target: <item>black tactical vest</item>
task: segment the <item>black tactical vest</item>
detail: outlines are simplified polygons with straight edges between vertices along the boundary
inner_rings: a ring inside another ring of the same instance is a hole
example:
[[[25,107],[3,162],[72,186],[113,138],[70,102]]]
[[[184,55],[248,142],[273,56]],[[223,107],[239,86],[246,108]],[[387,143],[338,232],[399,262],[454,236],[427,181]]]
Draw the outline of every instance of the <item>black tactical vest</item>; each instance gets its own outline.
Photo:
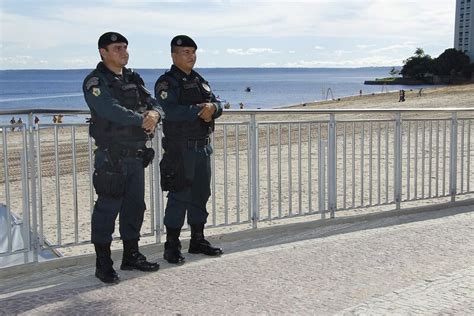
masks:
[[[171,82],[175,82],[179,85],[178,94],[178,106],[185,106],[208,102],[211,102],[212,93],[210,88],[206,81],[198,74],[193,70],[189,76],[187,76],[174,65],[165,75],[169,80]],[[207,123],[198,117],[192,121],[169,121],[165,119],[163,121],[163,130],[165,137],[178,140],[195,139],[202,139],[208,137],[212,132],[213,121],[208,123]]]
[[[112,97],[118,100],[121,106],[139,113],[144,113],[147,109],[147,105],[145,101],[146,97],[143,91],[140,87],[144,84],[142,79],[134,72],[125,68],[123,70],[123,80],[110,71],[103,63],[99,63],[96,70],[102,74],[101,79],[105,78],[105,83],[110,90]],[[90,134],[95,140],[98,147],[106,147],[112,144],[118,144],[126,142],[138,142],[145,141],[149,138],[140,126],[124,126],[108,120],[97,115],[95,111],[91,111],[91,120],[89,130]]]

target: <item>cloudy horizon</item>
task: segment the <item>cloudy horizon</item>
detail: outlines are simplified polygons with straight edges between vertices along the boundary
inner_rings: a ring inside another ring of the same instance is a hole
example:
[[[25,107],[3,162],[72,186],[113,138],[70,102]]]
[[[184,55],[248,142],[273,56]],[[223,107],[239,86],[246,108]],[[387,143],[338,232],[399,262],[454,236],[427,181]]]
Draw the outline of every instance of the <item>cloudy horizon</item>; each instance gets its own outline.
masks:
[[[122,33],[129,41],[130,60],[129,66],[135,68],[167,68],[171,64],[169,43],[172,37],[178,34],[186,34],[194,38],[199,47],[197,67],[349,67],[401,66],[405,58],[411,57],[417,47],[421,47],[434,58],[453,45],[455,2],[449,3],[439,0],[395,0],[360,0],[268,1],[258,0],[251,3],[233,0],[184,1],[116,0],[71,2],[55,0],[36,1],[32,0],[1,0],[1,69],[74,69],[94,67],[98,60],[97,39],[104,32],[113,30]]]

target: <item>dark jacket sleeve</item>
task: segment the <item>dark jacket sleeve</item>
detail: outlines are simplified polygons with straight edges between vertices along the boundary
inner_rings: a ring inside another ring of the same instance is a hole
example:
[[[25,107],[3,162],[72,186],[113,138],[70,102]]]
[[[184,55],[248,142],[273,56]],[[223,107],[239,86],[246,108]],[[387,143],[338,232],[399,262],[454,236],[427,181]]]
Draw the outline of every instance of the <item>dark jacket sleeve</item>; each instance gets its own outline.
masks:
[[[213,92],[212,94],[211,101],[214,105],[216,108],[216,110],[213,115],[213,118],[216,119],[222,115],[223,108],[222,105],[221,101],[217,100]]]
[[[165,117],[165,115],[164,111],[162,107],[156,99],[152,98],[151,99],[151,105],[152,109],[160,114],[160,120],[164,119]]]

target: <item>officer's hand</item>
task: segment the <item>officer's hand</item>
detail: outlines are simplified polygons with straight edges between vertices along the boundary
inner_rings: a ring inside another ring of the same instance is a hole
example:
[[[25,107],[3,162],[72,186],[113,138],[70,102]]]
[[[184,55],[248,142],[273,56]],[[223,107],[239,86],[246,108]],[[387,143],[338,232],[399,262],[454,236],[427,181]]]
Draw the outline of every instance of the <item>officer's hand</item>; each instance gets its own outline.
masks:
[[[206,122],[210,122],[212,119],[212,115],[215,113],[216,109],[215,105],[212,103],[202,103],[197,105],[202,108],[198,114],[199,117]]]
[[[144,117],[142,124],[142,128],[148,133],[149,133],[153,132],[160,119],[160,115],[158,112],[151,110],[152,111],[147,111],[143,113],[143,117]]]

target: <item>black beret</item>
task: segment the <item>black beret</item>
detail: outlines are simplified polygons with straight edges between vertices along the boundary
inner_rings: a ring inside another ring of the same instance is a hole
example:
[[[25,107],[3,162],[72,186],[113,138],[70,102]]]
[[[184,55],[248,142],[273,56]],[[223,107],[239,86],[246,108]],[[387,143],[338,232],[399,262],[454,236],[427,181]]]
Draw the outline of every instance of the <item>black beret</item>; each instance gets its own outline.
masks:
[[[175,46],[182,47],[193,47],[196,49],[197,49],[197,45],[196,44],[189,36],[183,35],[178,35],[173,38],[171,42],[171,47]]]
[[[113,43],[126,43],[128,46],[128,40],[122,35],[116,32],[107,32],[100,36],[100,37],[98,41],[98,48],[104,48]]]

